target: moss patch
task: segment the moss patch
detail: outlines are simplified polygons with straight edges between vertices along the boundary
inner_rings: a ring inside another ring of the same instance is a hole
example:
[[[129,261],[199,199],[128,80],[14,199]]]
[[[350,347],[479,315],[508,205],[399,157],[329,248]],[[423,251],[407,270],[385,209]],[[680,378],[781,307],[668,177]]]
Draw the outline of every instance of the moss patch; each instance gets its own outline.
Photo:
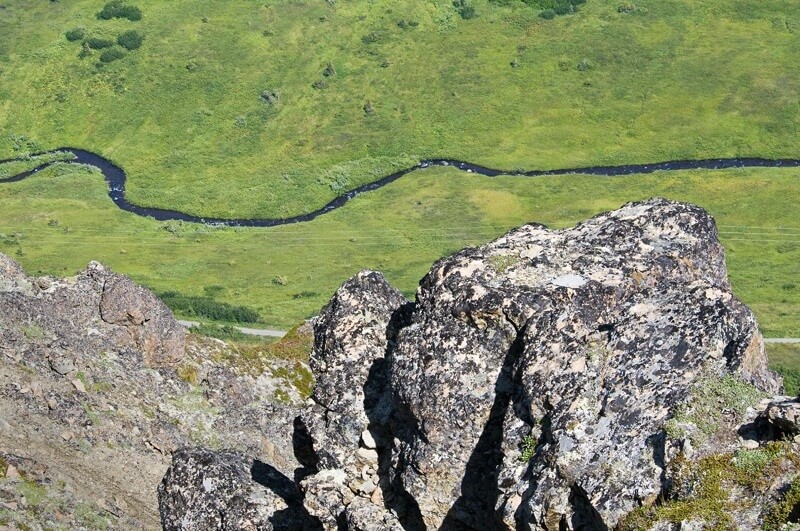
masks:
[[[680,455],[669,464],[668,473],[672,483],[668,498],[653,506],[636,509],[620,522],[618,529],[622,531],[648,529],[657,522],[668,522],[676,524],[686,520],[702,520],[706,525],[705,529],[725,530],[737,528],[731,514],[736,509],[741,509],[741,498],[732,503],[730,495],[734,488],[742,488],[752,493],[752,499],[765,492],[781,469],[790,464],[797,466],[798,458],[792,451],[790,442],[774,442],[762,448],[706,457],[697,461],[692,461]],[[776,505],[769,513],[773,521],[785,521],[800,499],[800,483],[795,479],[789,492],[794,494],[785,496],[786,502]]]
[[[720,378],[706,378],[697,383],[693,388],[689,398],[685,403],[678,407],[673,416],[665,425],[665,431],[670,438],[677,439],[689,438],[693,444],[698,445],[704,442],[721,428],[724,411],[732,411],[738,416],[743,415],[747,408],[756,404],[765,394],[750,384],[732,375],[727,375]]]

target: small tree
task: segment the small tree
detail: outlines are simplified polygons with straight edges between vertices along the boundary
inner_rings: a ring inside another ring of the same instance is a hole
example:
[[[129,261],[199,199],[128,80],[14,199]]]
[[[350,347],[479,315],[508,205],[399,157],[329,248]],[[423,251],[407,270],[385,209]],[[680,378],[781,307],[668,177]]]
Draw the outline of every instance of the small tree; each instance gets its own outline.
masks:
[[[454,0],[453,4],[456,9],[461,17],[463,19],[467,20],[473,18],[475,15],[475,11],[474,7],[469,0]]]

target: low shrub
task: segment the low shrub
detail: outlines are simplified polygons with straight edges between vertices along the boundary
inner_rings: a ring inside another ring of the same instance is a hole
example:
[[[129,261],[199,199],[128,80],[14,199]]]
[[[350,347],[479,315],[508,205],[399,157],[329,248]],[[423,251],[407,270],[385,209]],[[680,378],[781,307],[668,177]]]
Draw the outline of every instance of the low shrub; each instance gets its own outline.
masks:
[[[114,47],[114,48],[105,49],[101,54],[99,58],[101,63],[110,63],[114,61],[118,60],[124,57],[125,53],[122,49]]]
[[[109,20],[115,18],[124,18],[133,21],[139,21],[142,17],[142,12],[138,7],[131,5],[126,5],[123,0],[113,0],[106,4],[101,11],[97,14],[97,18],[103,20]]]
[[[77,27],[67,31],[65,34],[66,39],[70,42],[74,42],[83,39],[85,36],[85,28],[81,27]]]
[[[114,41],[110,39],[106,39],[95,37],[91,37],[84,42],[89,48],[94,49],[101,49],[108,48],[114,45]]]
[[[550,9],[547,9],[540,12],[539,16],[544,19],[547,20],[551,20],[555,18],[556,14],[554,10]]]
[[[118,36],[117,43],[124,48],[130,51],[135,50],[141,47],[144,37],[135,30],[129,30]]]
[[[468,20],[475,17],[475,11],[474,7],[469,0],[454,0],[453,4],[462,19]]]
[[[199,317],[222,321],[242,323],[256,323],[259,318],[258,312],[248,307],[232,305],[203,296],[189,296],[174,292],[164,292],[160,297],[167,306],[177,313],[191,317]]]

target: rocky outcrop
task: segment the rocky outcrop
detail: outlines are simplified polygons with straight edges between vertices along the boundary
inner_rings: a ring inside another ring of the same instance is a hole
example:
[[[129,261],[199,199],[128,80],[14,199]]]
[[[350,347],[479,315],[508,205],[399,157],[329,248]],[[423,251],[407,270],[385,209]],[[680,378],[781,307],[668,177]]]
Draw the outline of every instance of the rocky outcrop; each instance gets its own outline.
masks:
[[[304,467],[298,477],[307,509],[327,529],[403,528],[408,529],[611,529],[637,507],[651,505],[667,487],[669,463],[693,449],[697,456],[730,451],[742,443],[735,431],[747,406],[739,397],[758,400],[761,392],[777,393],[782,381],[768,370],[762,341],[752,312],[732,295],[714,222],[706,212],[694,206],[657,199],[629,204],[569,229],[553,231],[539,225],[525,225],[484,246],[462,251],[436,263],[420,284],[414,304],[404,300],[378,272],[362,272],[342,286],[317,320],[311,365],[318,382],[311,399],[295,425],[295,452]],[[695,394],[714,394],[726,385],[734,386],[735,406],[714,402],[728,431],[713,435],[693,402]]]
[[[0,524],[16,529],[156,529],[160,524],[156,487],[170,465],[170,453],[192,444],[234,449],[250,457],[250,467],[282,481],[262,481],[270,486],[294,484],[286,478],[298,465],[292,451],[292,426],[306,395],[310,371],[300,359],[310,351],[311,332],[294,331],[276,345],[250,345],[247,350],[212,339],[183,333],[166,307],[150,292],[95,262],[74,278],[28,277],[12,259],[0,255]],[[277,351],[288,357],[278,359]]]
[[[654,199],[596,217],[573,229],[554,231],[535,225],[524,226],[485,246],[463,251],[438,262],[422,281],[409,318],[400,299],[378,295],[389,291],[381,281],[376,292],[364,293],[357,282],[346,283],[317,322],[317,336],[359,337],[360,342],[316,343],[314,358],[341,369],[344,380],[336,392],[325,386],[324,396],[345,396],[385,380],[379,415],[369,401],[352,402],[348,418],[359,419],[335,450],[351,456],[321,462],[322,467],[341,467],[351,491],[360,496],[361,467],[374,471],[383,490],[381,504],[395,511],[405,523],[432,528],[506,528],[611,527],[636,506],[653,502],[662,489],[667,439],[662,428],[697,380],[732,373],[769,391],[778,391],[781,382],[768,370],[753,314],[732,296],[713,220],[697,207]],[[376,323],[393,322],[384,335],[360,337],[358,320],[368,313],[366,307],[342,308],[337,301],[344,297],[349,301],[378,297],[385,302]],[[375,436],[377,459],[368,463],[369,443],[353,435],[364,430]],[[316,390],[307,418],[331,399],[319,399]],[[315,448],[321,457],[330,451],[323,437],[316,437]],[[368,367],[374,368],[371,380],[349,376]]]
[[[4,255],[0,261],[0,313],[10,320],[24,322],[56,337],[63,343],[81,348],[85,343],[111,341],[115,349],[131,349],[141,355],[147,365],[152,367],[171,366],[182,359],[185,349],[185,330],[177,323],[169,309],[148,290],[136,284],[128,277],[114,273],[95,261],[74,278],[64,279],[27,277],[16,263]]]

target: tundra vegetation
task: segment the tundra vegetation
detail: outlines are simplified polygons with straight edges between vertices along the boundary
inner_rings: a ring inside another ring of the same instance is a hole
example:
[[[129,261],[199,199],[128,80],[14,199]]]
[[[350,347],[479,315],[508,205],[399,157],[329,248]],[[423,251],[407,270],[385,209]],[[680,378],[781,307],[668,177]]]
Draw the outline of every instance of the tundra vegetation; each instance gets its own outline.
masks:
[[[467,0],[383,0],[328,3],[321,0],[214,1],[48,2],[24,0],[5,5],[0,27],[0,158],[9,158],[66,145],[90,149],[111,158],[128,172],[128,198],[135,203],[217,217],[277,217],[315,210],[340,193],[425,158],[452,157],[494,167],[526,170],[733,156],[796,157],[800,151],[797,54],[800,13],[777,1],[720,0],[711,4],[688,0],[670,2]],[[364,267],[380,269],[409,296],[431,261],[464,246],[482,243],[521,223],[535,221],[562,228],[627,201],[658,195],[698,203],[717,217],[735,292],[754,309],[767,336],[792,336],[800,332],[800,233],[794,208],[800,194],[797,169],[698,171],[623,177],[484,178],[441,167],[418,172],[311,223],[267,229],[229,229],[152,221],[121,212],[110,202],[101,177],[85,168],[59,165],[13,185],[0,185],[0,250],[17,258],[31,274],[66,274],[96,258],[156,290],[256,310],[262,323],[285,328],[316,312],[339,283]],[[25,163],[0,166],[0,176],[15,174]],[[210,298],[202,288],[218,285],[225,290]]]

